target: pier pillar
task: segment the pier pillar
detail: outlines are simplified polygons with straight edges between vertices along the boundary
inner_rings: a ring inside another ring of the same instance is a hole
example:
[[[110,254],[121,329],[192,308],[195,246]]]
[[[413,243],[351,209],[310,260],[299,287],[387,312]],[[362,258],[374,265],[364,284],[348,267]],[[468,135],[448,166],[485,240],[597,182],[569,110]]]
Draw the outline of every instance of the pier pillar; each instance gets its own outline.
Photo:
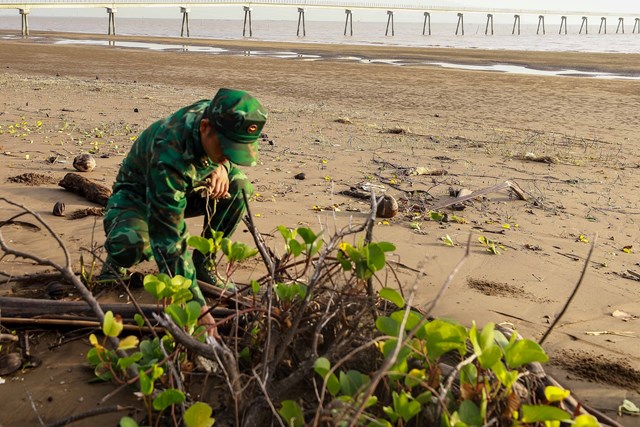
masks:
[[[512,30],[512,35],[515,34],[516,27],[516,23],[517,25],[518,35],[520,35],[520,15],[516,14],[514,16],[514,22]]]
[[[428,35],[431,35],[431,26],[430,13],[428,12],[424,12],[424,21],[422,35],[425,35],[425,31],[427,28],[427,24],[428,26]]]
[[[106,8],[106,10],[108,14],[108,35],[116,35],[115,14],[118,10],[115,8]]]
[[[607,32],[607,21],[606,17],[601,17],[601,21],[599,30],[599,34],[601,33],[604,28],[604,34],[608,33]]]
[[[23,37],[28,37],[29,35],[28,17],[30,10],[26,8],[24,9],[19,9],[19,12],[21,16],[21,33]]]
[[[491,30],[491,35],[494,35],[493,14],[487,14],[487,20],[485,30],[485,35],[488,35],[489,25]]]
[[[349,23],[350,27],[350,35],[353,36],[353,32],[352,15],[352,11],[348,9],[345,9],[346,18],[345,23],[344,34],[346,37],[347,33],[347,26]]]
[[[464,35],[464,22],[463,13],[457,13],[458,19],[456,30],[456,33],[454,34],[458,35],[459,29],[461,29],[461,35]]]
[[[564,24],[564,33],[567,34],[567,20],[566,16],[561,16],[561,20],[559,34],[563,33],[562,32],[563,26]]]
[[[243,35],[244,38],[246,35],[246,29],[247,19],[248,17],[249,29],[249,37],[252,37],[252,20],[251,16],[252,12],[252,8],[247,6],[243,6],[244,14]]]
[[[582,34],[583,26],[585,30],[585,34],[588,34],[588,18],[585,16],[582,17],[582,23],[579,32],[579,34]]]
[[[634,29],[633,27],[632,33],[635,33],[637,28],[638,34],[640,34],[640,18],[635,18]]]
[[[622,29],[622,34],[624,34],[624,18],[618,18],[618,28],[616,28],[616,34],[618,34],[618,30],[619,32],[621,27]]]
[[[394,36],[395,35],[394,30],[394,12],[389,10],[387,12],[388,17],[386,29],[385,34],[385,36],[388,36],[389,26],[390,23],[391,25],[392,36]]]
[[[539,15],[538,25],[536,34],[539,34],[541,25],[542,25],[542,29],[543,35],[546,34],[545,27],[544,15]]]
[[[189,17],[190,9],[185,7],[180,7],[180,11],[183,15],[182,23],[181,32],[180,36],[183,37],[185,28],[186,26],[186,33],[188,38],[190,36],[189,23]]]
[[[302,21],[303,34],[303,38],[304,37],[306,36],[305,17],[305,9],[303,8],[298,8],[298,10],[299,18],[298,16],[297,36],[300,36],[300,25]]]

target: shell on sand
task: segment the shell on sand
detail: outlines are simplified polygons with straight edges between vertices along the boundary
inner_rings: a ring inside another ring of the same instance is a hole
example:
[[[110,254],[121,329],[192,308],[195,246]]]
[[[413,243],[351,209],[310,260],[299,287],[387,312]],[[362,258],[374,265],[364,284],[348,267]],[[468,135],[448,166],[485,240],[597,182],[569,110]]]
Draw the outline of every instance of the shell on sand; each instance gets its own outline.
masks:
[[[378,205],[377,207],[376,216],[380,218],[391,218],[395,216],[398,212],[398,205],[397,201],[393,197],[389,195],[385,195]]]
[[[56,202],[52,210],[53,215],[58,216],[64,216],[64,212],[66,207],[64,202],[59,201],[57,202]]]

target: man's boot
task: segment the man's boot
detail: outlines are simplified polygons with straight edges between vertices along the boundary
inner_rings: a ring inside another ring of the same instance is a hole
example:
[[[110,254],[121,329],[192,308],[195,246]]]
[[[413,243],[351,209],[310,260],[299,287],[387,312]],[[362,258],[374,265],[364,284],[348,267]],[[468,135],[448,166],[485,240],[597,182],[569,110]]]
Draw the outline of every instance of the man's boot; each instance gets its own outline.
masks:
[[[128,279],[128,272],[126,268],[119,266],[113,262],[108,255],[107,258],[102,268],[100,273],[96,279],[97,283],[104,284],[114,284],[124,280]]]
[[[209,267],[209,258],[204,255],[198,250],[194,250],[192,255],[192,259],[194,264],[197,279],[214,286],[216,285],[217,280],[215,276]]]

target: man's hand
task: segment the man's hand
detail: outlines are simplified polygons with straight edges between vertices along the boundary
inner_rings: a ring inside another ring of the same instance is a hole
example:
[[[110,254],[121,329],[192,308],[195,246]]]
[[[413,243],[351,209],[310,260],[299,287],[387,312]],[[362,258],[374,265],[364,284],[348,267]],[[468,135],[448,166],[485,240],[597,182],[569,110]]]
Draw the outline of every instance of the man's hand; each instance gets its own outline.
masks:
[[[210,189],[210,197],[215,199],[219,199],[223,198],[228,195],[229,185],[229,178],[226,169],[223,165],[219,165],[217,169],[210,175],[211,184]]]
[[[198,321],[198,324],[205,327],[208,335],[218,339],[221,337],[218,335],[215,320],[212,315],[208,311],[209,307],[205,305],[201,309],[201,316]]]

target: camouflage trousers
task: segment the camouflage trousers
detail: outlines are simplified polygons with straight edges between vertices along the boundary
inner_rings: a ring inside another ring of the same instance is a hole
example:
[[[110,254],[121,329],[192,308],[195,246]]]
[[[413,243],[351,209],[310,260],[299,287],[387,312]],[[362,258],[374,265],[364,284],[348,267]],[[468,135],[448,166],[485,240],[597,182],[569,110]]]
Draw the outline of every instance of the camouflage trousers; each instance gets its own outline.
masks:
[[[131,201],[131,206],[112,208],[107,211],[103,222],[106,235],[105,248],[108,255],[106,260],[120,267],[129,268],[141,262],[154,259],[150,243],[148,221],[148,207],[137,195],[129,194]],[[204,215],[203,230],[203,237],[212,237],[212,231],[222,231],[227,237],[233,234],[241,220],[246,210],[246,206],[243,195],[243,189],[249,199],[253,194],[253,187],[245,173],[236,167],[232,167],[229,172],[229,198],[215,200],[204,197],[199,193],[188,193],[185,214],[185,219]],[[182,255],[190,259],[190,254],[186,253]],[[179,230],[184,235],[187,230]]]

